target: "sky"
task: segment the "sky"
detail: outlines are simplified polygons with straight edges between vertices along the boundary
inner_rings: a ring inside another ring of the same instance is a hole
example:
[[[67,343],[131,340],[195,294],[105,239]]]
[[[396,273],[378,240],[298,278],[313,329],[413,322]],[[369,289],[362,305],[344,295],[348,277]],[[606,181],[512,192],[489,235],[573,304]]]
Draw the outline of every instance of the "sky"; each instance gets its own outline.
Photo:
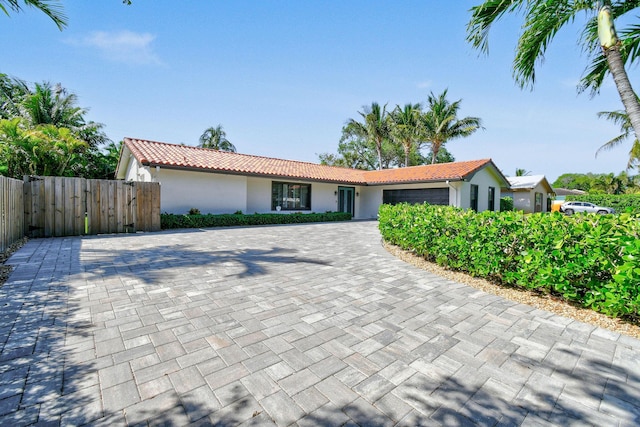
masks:
[[[598,147],[619,134],[618,126],[597,117],[597,112],[623,109],[610,75],[597,96],[577,92],[577,84],[588,62],[577,44],[581,21],[557,34],[536,74],[534,90],[518,88],[512,76],[512,63],[522,20],[514,16],[498,22],[490,32],[488,55],[483,55],[466,42],[466,27],[471,15],[469,9],[481,1],[393,0],[306,1],[262,0],[211,1],[189,0],[135,0],[128,7],[119,0],[84,1],[66,0],[62,2],[69,24],[62,32],[42,13],[27,6],[22,13],[0,16],[0,72],[26,81],[59,83],[79,98],[79,106],[89,109],[88,119],[105,124],[106,135],[115,142],[128,137],[195,146],[204,130],[221,123],[229,139],[241,153],[318,163],[318,153],[336,152],[343,125],[374,101],[391,108],[408,103],[424,103],[431,92],[438,95],[447,89],[450,102],[461,100],[459,117],[481,117],[484,129],[469,137],[448,142],[446,147],[458,161],[490,158],[507,177],[519,169],[546,176],[550,183],[563,173],[618,173],[625,169],[631,142],[595,156]],[[632,84],[640,84],[637,67],[628,70]]]

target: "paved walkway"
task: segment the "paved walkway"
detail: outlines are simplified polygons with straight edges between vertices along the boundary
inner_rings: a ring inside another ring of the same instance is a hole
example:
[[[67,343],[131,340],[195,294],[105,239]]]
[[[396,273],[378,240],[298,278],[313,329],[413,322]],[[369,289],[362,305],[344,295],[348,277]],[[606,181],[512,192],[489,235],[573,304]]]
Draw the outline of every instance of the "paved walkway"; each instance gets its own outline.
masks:
[[[640,425],[640,341],[502,299],[419,270],[391,256],[381,246],[376,222],[347,223],[202,230],[129,235],[31,240],[8,261],[16,269],[0,291],[0,425],[207,425],[350,426],[564,425]]]

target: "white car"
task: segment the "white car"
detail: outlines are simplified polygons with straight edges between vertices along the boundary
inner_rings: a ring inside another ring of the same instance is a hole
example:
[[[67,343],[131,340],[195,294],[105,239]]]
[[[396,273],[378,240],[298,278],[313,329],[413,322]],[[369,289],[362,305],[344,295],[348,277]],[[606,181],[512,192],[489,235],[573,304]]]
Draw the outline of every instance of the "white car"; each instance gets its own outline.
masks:
[[[598,206],[592,203],[586,202],[570,201],[572,202],[567,202],[561,205],[560,210],[567,215],[571,215],[575,213],[587,213],[608,214],[612,214],[616,212],[613,208],[605,207]]]

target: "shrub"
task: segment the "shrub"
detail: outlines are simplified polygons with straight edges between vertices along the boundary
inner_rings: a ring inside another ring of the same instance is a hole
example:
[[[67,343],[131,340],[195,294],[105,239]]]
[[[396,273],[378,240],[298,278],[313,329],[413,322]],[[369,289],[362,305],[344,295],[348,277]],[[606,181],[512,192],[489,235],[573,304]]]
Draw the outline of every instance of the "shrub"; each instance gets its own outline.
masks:
[[[513,211],[514,209],[514,205],[513,200],[511,197],[505,196],[500,199],[500,211]]]
[[[181,215],[165,213],[161,215],[161,228],[166,229],[189,228],[202,228],[232,226],[265,225],[318,222],[341,221],[351,220],[351,214],[342,212],[317,213],[301,214],[303,213],[281,214],[260,214],[244,215],[237,212],[233,214],[228,214],[214,215],[210,214],[204,215]]]
[[[516,212],[475,212],[447,206],[413,205],[400,204],[394,206],[382,205],[379,212],[379,228],[385,240],[448,268],[465,272],[474,276],[486,278],[503,285],[516,286],[559,296],[564,299],[615,317],[621,316],[636,319],[640,317],[640,269],[637,262],[640,257],[640,216],[628,214],[604,216],[589,214],[567,217],[559,213],[523,215]]]

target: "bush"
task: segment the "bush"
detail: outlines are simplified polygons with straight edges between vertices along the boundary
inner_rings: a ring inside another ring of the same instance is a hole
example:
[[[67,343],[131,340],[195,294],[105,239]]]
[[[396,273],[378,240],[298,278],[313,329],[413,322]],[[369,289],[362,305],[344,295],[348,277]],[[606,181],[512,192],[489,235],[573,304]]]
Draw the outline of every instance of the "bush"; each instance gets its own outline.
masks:
[[[381,234],[385,240],[448,268],[465,272],[474,276],[486,278],[500,284],[519,287],[559,296],[564,299],[615,317],[640,318],[640,270],[638,262],[640,255],[640,216],[627,214],[602,216],[589,214],[567,217],[559,213],[523,215],[517,212],[475,212],[447,206],[413,205],[400,204],[394,206],[382,205],[379,214]]]
[[[640,194],[624,194],[620,195],[598,194],[590,194],[586,195],[572,195],[566,196],[566,201],[584,201],[593,203],[600,206],[613,207],[617,213],[623,213],[625,212],[635,214],[640,214]]]
[[[505,196],[500,199],[500,211],[513,211],[514,209],[514,205],[513,200],[511,197]]]
[[[262,214],[244,215],[237,212],[233,214],[228,214],[214,215],[210,214],[204,215],[181,215],[165,213],[161,215],[161,229],[167,229],[190,228],[202,228],[232,226],[266,225],[275,224],[283,224],[336,221],[345,221],[351,219],[351,214],[342,212],[316,213],[302,214],[304,213],[280,214]]]

